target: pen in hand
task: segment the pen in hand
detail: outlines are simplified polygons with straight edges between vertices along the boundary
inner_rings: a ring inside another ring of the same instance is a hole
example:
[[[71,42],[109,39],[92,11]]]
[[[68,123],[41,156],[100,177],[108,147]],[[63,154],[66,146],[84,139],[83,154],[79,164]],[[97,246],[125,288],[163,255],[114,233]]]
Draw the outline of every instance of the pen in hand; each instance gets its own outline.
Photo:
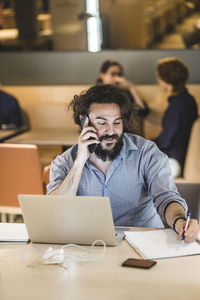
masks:
[[[185,240],[185,233],[187,230],[191,216],[191,212],[189,211],[188,210],[187,217],[184,229],[182,237],[182,240]]]

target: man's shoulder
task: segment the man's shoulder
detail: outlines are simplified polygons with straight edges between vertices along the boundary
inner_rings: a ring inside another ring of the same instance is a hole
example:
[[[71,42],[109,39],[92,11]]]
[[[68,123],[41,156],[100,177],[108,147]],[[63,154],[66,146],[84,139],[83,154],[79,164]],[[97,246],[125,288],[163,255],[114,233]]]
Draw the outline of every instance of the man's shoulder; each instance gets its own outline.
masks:
[[[124,138],[129,141],[129,143],[135,144],[137,146],[146,144],[153,143],[152,141],[145,139],[145,138],[135,134],[129,133],[124,133]]]
[[[126,139],[130,142],[128,143],[133,143],[136,150],[135,152],[136,156],[134,157],[140,158],[141,162],[145,164],[146,163],[151,161],[152,162],[164,161],[167,159],[167,155],[159,149],[155,142],[153,141],[148,140],[140,136],[127,133],[129,134],[125,134],[125,139]],[[134,155],[134,151],[129,151],[126,147],[126,151],[129,152],[129,155]]]
[[[65,151],[61,154],[56,157],[59,158],[61,160],[65,160],[65,161],[70,159],[74,160],[76,158],[77,150],[77,144],[76,144],[72,146]]]
[[[141,136],[130,133],[124,133],[124,138],[125,146],[127,150],[136,149],[134,150],[139,150],[139,151],[145,148],[148,148],[155,145],[155,143],[142,137]]]
[[[72,166],[76,157],[77,149],[77,145],[74,145],[62,153],[56,156],[52,162],[51,164],[51,168],[55,171],[54,172],[58,170],[58,169],[62,169],[66,171],[70,169]]]

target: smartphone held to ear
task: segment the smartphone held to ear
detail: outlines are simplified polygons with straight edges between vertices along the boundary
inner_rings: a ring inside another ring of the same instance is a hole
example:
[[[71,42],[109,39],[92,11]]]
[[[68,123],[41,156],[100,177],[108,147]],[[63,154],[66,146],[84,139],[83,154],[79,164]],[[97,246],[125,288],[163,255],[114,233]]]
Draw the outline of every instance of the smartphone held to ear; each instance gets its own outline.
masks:
[[[92,144],[88,146],[90,153],[93,153],[95,151],[97,144],[93,143],[95,144]],[[90,118],[86,115],[84,115],[81,121],[81,127],[83,128],[87,117],[88,119]],[[91,138],[88,139],[90,140],[95,139],[91,137]],[[90,126],[91,125],[90,122],[90,120],[88,125]]]

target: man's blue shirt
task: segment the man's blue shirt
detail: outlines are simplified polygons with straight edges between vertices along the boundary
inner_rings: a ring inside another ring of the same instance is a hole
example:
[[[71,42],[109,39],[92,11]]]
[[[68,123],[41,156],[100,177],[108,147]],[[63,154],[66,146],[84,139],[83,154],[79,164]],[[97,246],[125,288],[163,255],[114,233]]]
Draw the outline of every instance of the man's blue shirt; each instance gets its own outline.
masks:
[[[180,203],[187,209],[186,203],[180,196],[172,179],[167,156],[159,150],[154,143],[136,135],[125,133],[123,137],[123,147],[120,154],[113,160],[107,172],[106,176],[87,160],[84,167],[77,193],[77,195],[92,196],[105,196],[109,197],[110,201],[115,225],[128,226],[155,227],[163,227],[163,223],[165,224],[164,214],[166,206],[171,202],[175,201]],[[52,162],[50,174],[50,182],[47,188],[49,194],[62,183],[72,166],[76,157],[77,149],[77,144],[60,155]]]

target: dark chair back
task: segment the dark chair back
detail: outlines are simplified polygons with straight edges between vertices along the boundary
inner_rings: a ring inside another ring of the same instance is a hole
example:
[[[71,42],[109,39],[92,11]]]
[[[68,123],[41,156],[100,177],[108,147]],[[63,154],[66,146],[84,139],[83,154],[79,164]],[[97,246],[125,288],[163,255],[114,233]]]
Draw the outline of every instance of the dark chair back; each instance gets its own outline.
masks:
[[[185,199],[188,205],[189,210],[191,211],[192,217],[198,220],[199,223],[200,221],[200,182],[197,183],[193,182],[176,182],[176,185],[181,197]]]

